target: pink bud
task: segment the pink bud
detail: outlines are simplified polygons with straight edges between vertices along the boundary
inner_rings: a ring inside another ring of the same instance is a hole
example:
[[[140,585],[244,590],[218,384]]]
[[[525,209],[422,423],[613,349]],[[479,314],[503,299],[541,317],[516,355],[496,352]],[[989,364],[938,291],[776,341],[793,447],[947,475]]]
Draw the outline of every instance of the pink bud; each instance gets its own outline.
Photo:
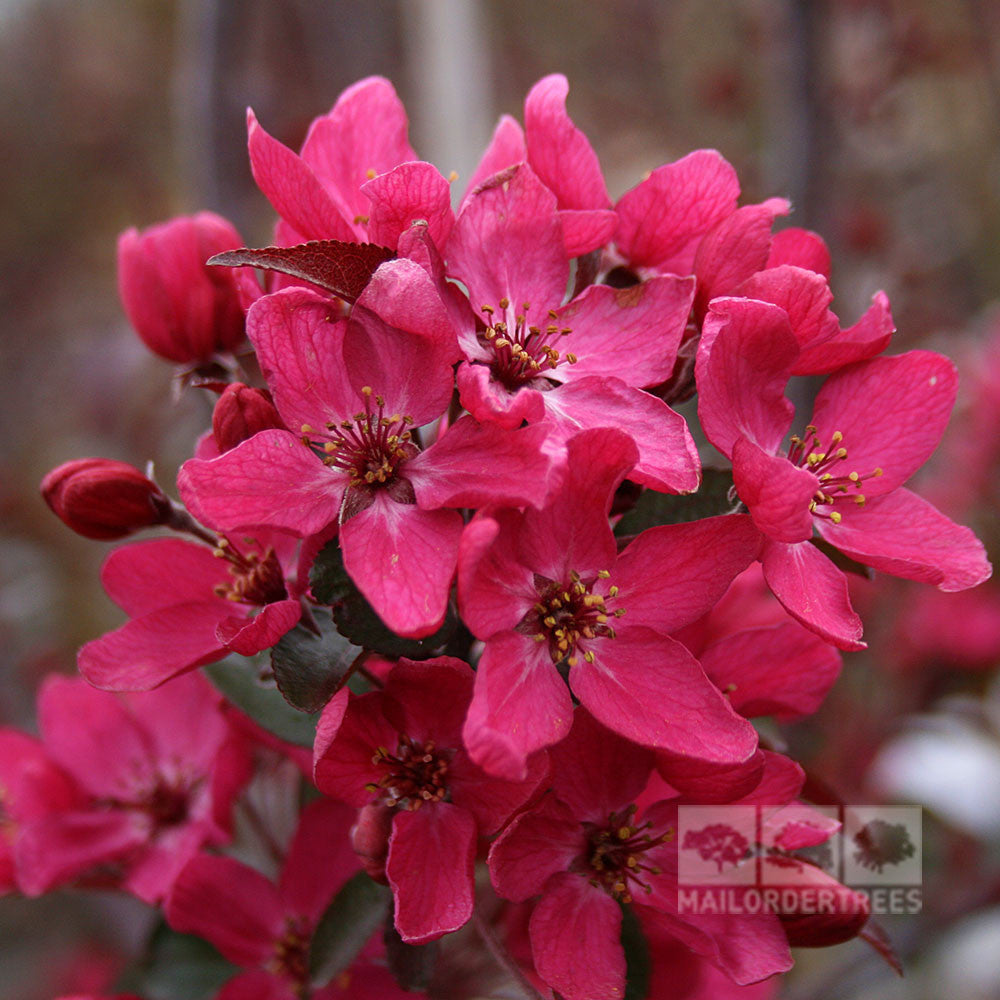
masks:
[[[137,469],[127,463],[101,458],[86,458],[65,463],[50,471],[41,482],[41,495],[59,518],[72,529],[84,537],[105,540],[121,538],[138,529],[165,523],[170,513],[170,502],[160,489]]]
[[[394,814],[394,809],[381,801],[367,805],[360,809],[357,821],[351,831],[352,846],[359,857],[362,867],[371,878],[382,884],[388,884],[385,868]]]
[[[244,340],[246,322],[237,292],[238,280],[233,268],[205,265],[214,254],[243,246],[239,234],[229,222],[213,213],[203,212],[191,217],[177,217],[140,232],[133,228],[121,233],[118,242],[118,275],[120,296],[127,315],[139,336],[150,350],[166,359],[183,364],[208,361],[216,352],[232,350]]]
[[[225,452],[262,430],[284,427],[268,392],[239,383],[230,383],[217,400],[213,413],[212,424],[215,441],[220,453]]]

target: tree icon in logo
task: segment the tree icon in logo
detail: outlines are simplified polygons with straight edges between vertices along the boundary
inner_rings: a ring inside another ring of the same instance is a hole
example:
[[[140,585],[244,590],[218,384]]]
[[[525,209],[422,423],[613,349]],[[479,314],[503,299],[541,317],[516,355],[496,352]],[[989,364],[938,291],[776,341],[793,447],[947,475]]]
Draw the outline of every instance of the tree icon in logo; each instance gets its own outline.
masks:
[[[699,830],[687,830],[682,846],[684,850],[696,850],[703,861],[714,861],[720,874],[725,865],[735,866],[750,854],[750,846],[748,840],[738,831],[726,823],[715,823],[706,826]]]
[[[891,823],[877,818],[864,825],[852,838],[856,848],[853,855],[855,862],[867,869],[882,874],[884,867],[897,865],[914,855],[916,850],[904,823]]]

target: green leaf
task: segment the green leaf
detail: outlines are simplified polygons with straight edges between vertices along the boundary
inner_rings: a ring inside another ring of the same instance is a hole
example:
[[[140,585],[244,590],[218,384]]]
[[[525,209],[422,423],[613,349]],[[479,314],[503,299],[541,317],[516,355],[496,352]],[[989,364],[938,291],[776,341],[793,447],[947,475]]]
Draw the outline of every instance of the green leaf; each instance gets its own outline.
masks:
[[[626,987],[623,1000],[645,1000],[649,993],[651,972],[651,964],[649,946],[639,921],[630,906],[619,903],[623,915],[620,937],[626,960]]]
[[[346,883],[323,914],[315,930],[310,947],[309,967],[312,984],[317,988],[325,986],[338,974],[348,968],[389,913],[391,894],[388,888],[375,882],[365,872],[359,872]]]
[[[140,966],[130,971],[119,982],[116,988],[129,990],[152,1000],[213,1000],[224,983],[239,973],[239,969],[221,956],[211,944],[195,936],[173,932],[165,923],[159,925],[151,937],[147,956]]]
[[[232,658],[203,667],[205,674],[214,687],[230,702],[266,730],[285,741],[299,746],[313,747],[318,715],[307,715],[292,707],[277,688],[262,681],[252,661]]]
[[[731,471],[705,468],[701,485],[696,493],[681,495],[662,494],[648,489],[643,492],[633,509],[624,515],[615,528],[615,535],[620,538],[636,535],[648,528],[661,525],[689,522],[713,516],[731,513],[738,509],[738,501],[729,498],[729,492],[733,484]]]
[[[814,536],[810,541],[840,569],[844,572],[849,572],[869,580],[874,579],[874,569],[858,562],[841,552],[825,539]]]
[[[330,618],[323,614],[315,614],[314,619],[322,634],[318,636],[301,624],[285,634],[271,650],[271,664],[278,689],[291,706],[303,712],[312,713],[322,708],[347,680],[358,657],[362,651],[339,632]]]
[[[438,654],[451,637],[457,626],[456,616],[450,611],[441,628],[431,636],[419,640],[402,638],[388,628],[350,578],[345,570],[338,540],[333,538],[317,555],[310,572],[310,588],[316,600],[332,606],[333,619],[340,633],[357,646],[390,657],[405,657],[416,660],[428,659]]]
[[[410,945],[404,942],[392,922],[386,924],[384,936],[386,948],[386,960],[389,970],[400,987],[407,991],[427,990],[438,956],[438,942],[434,941],[423,945]]]

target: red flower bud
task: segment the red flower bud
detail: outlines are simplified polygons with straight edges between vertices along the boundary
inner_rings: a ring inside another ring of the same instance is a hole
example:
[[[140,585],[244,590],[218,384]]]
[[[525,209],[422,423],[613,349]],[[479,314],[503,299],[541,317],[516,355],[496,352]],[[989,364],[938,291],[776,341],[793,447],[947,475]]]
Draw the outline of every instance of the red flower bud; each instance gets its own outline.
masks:
[[[262,430],[285,427],[267,392],[238,382],[228,385],[218,399],[214,408],[212,421],[214,438],[220,453],[225,452]]]
[[[72,529],[84,537],[105,540],[121,538],[138,529],[165,523],[170,513],[170,502],[160,489],[137,469],[125,463],[103,458],[86,458],[65,463],[50,471],[41,482],[41,495],[59,518]]]
[[[388,844],[395,812],[393,808],[381,802],[369,804],[360,809],[357,821],[351,831],[352,846],[359,857],[362,867],[371,878],[382,884],[388,884],[385,868],[388,852]]]
[[[121,233],[118,243],[118,275],[120,296],[128,317],[146,346],[161,357],[179,363],[205,362],[218,352],[233,350],[245,337],[245,317],[237,294],[237,275],[232,268],[205,265],[214,254],[243,246],[239,234],[229,222],[213,213],[203,212],[191,217],[178,217],[140,232],[133,228]]]

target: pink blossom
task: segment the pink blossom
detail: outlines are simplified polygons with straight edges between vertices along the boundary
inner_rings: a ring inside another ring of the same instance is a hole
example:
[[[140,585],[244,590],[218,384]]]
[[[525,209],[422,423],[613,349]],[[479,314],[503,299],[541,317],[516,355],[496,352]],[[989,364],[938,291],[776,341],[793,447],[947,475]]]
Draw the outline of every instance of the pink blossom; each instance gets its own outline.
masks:
[[[284,424],[299,431],[271,430],[261,432],[213,461],[191,460],[181,470],[178,486],[190,510],[228,532],[261,524],[307,536],[338,522],[346,569],[387,625],[401,635],[427,636],[441,625],[457,557],[463,518],[452,507],[470,507],[489,502],[540,503],[548,490],[549,460],[541,451],[545,429],[507,430],[466,417],[457,420],[432,446],[423,448],[419,429],[441,415],[451,401],[451,344],[393,328],[361,304],[348,320],[339,319],[333,301],[303,289],[290,289],[262,298],[249,312],[248,328]],[[408,275],[426,290],[427,272],[411,261],[397,261],[395,291],[403,295]],[[384,293],[378,283],[369,295],[375,299]]]
[[[568,670],[568,684],[577,698],[607,726],[633,741],[686,757],[723,764],[743,762],[756,750],[753,728],[737,716],[691,654],[669,634],[701,616],[719,599],[734,576],[755,559],[761,539],[747,516],[733,515],[646,530],[619,554],[607,517],[613,493],[636,459],[632,440],[616,430],[583,431],[569,441],[565,482],[542,511],[481,511],[464,530],[459,566],[459,601],[464,621],[486,644],[476,675],[475,693],[464,728],[470,755],[492,774],[522,777],[528,755],[565,737],[572,719],[572,701],[561,671]]]
[[[81,679],[51,676],[40,691],[39,706],[42,739],[47,757],[73,779],[80,790],[79,799],[21,824],[14,846],[18,883],[28,895],[37,895],[77,879],[117,884],[149,903],[162,899],[185,864],[204,845],[228,840],[231,802],[249,775],[242,740],[235,739],[220,710],[220,700],[203,678],[190,674],[155,692],[120,696],[98,691]]]
[[[249,656],[271,646],[300,620],[300,590],[294,575],[297,540],[286,533],[258,530],[255,538],[218,536],[216,547],[174,538],[157,539],[121,547],[109,555],[102,569],[102,583],[108,594],[131,618],[119,628],[82,646],[77,657],[80,671],[95,686],[109,690],[144,690],[156,687],[180,673],[224,657],[230,650]]]
[[[768,537],[761,558],[768,585],[793,617],[843,649],[860,648],[861,623],[851,608],[843,574],[810,540],[814,533],[852,558],[887,573],[934,584],[943,590],[959,590],[976,585],[991,574],[982,545],[969,530],[955,524],[903,485],[930,455],[941,437],[953,404],[957,379],[953,366],[945,357],[924,351],[867,360],[843,368],[826,380],[816,399],[813,415],[803,435],[793,435],[786,451],[781,444],[792,423],[793,407],[783,393],[801,350],[785,309],[748,299],[717,299],[706,322],[698,359],[699,415],[707,436],[720,451],[732,458],[735,486],[758,528]]]
[[[541,895],[532,913],[529,929],[535,968],[541,977],[568,1000],[591,1000],[625,993],[625,958],[619,936],[622,917],[619,903],[631,905],[652,926],[675,936],[742,985],[790,968],[791,960],[779,919],[768,912],[745,918],[679,914],[676,897],[676,807],[668,801],[654,802],[640,814],[634,802],[644,789],[653,761],[652,753],[626,741],[600,726],[582,709],[577,709],[570,736],[553,750],[553,795],[518,816],[493,844],[489,857],[491,879],[500,896],[517,902]]]
[[[467,664],[453,658],[441,657],[419,663],[402,659],[389,674],[383,690],[357,696],[342,689],[325,708],[318,727],[315,751],[315,780],[321,791],[365,810],[362,842],[357,841],[372,873],[378,875],[376,860],[384,857],[384,877],[393,890],[396,926],[404,941],[421,944],[461,927],[471,917],[473,902],[473,865],[478,837],[493,834],[533,793],[546,771],[544,759],[534,759],[519,782],[489,777],[471,761],[462,744],[462,725],[473,692],[473,673]],[[380,835],[385,846],[380,851],[376,844]]]
[[[470,302],[483,318],[478,326],[468,317],[458,339],[466,360],[459,366],[457,381],[462,403],[477,419],[515,428],[523,422],[550,421],[552,433],[564,440],[581,428],[615,425],[630,433],[640,449],[633,479],[668,492],[691,492],[698,483],[698,457],[684,419],[640,388],[657,384],[669,376],[691,306],[693,287],[692,281],[665,275],[625,290],[594,284],[564,305],[563,301],[569,273],[556,197],[525,164],[493,176],[470,196],[460,214],[446,249],[448,273],[468,287]]]

